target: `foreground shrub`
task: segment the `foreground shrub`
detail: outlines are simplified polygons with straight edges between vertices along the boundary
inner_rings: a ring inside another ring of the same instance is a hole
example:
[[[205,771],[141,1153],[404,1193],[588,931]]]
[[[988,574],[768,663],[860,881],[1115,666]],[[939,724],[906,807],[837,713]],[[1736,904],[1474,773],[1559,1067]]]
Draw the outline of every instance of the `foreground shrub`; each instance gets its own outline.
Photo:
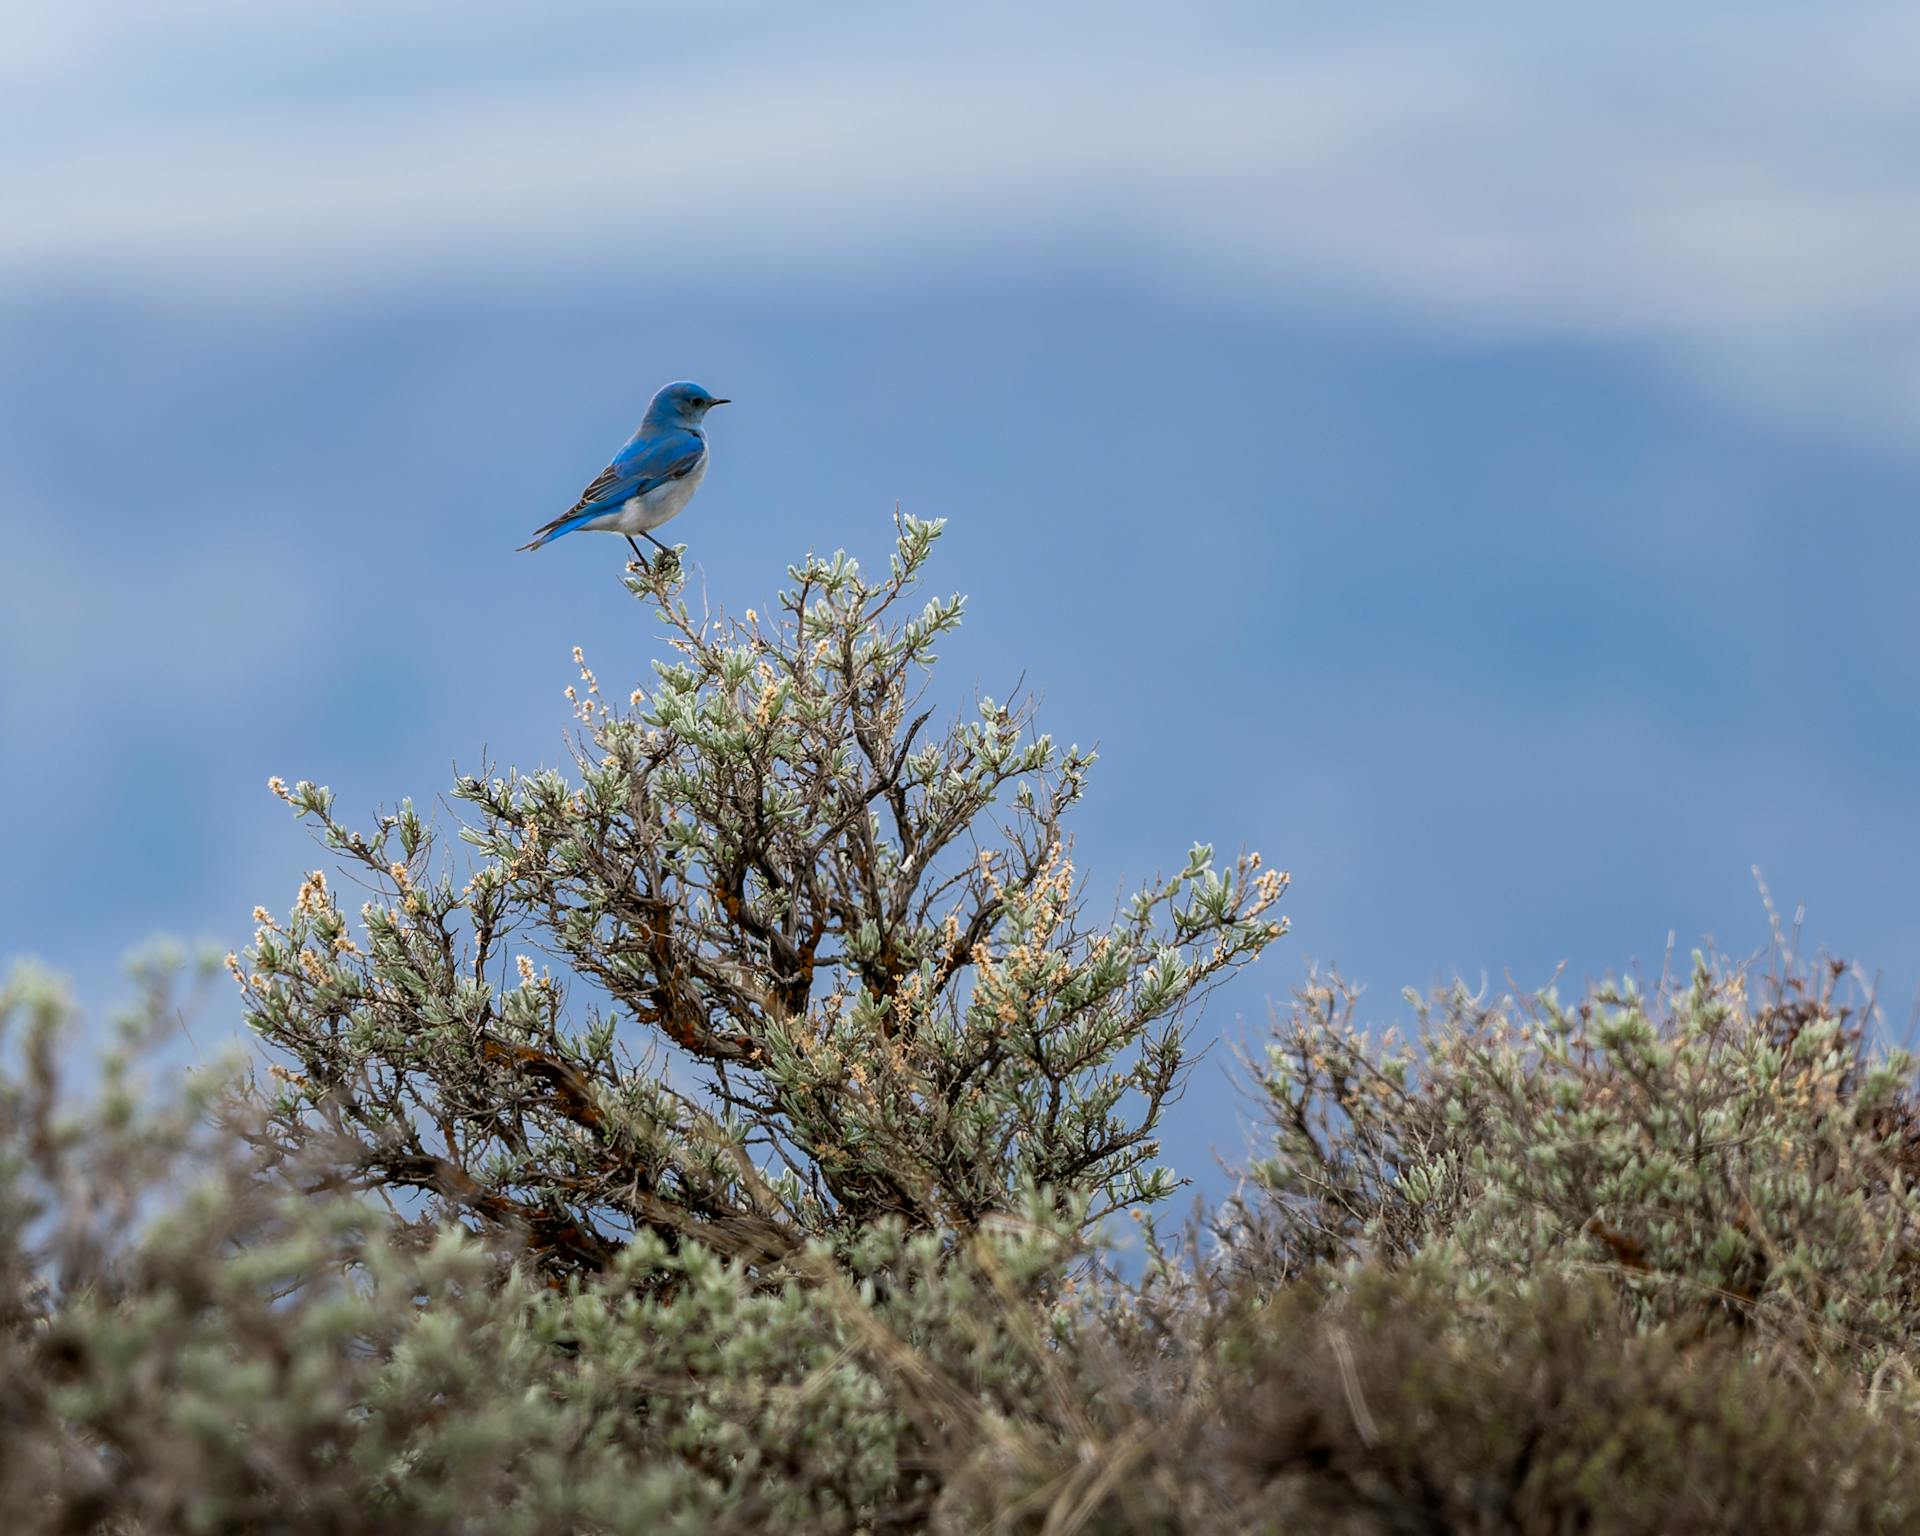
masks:
[[[1354,994],[1337,984],[1309,987],[1255,1072],[1275,1132],[1271,1154],[1252,1171],[1264,1198],[1242,1208],[1259,1262],[1298,1274],[1360,1262],[1420,1268],[1467,1305],[1553,1280],[1572,1285],[1603,1274],[1633,1321],[1720,1325],[1790,1342],[1810,1364],[1831,1363],[1905,1392],[1919,1312],[1920,1124],[1909,1057],[1872,1048],[1863,1013],[1841,1001],[1842,967],[1782,968],[1763,978],[1698,959],[1687,982],[1646,995],[1628,986],[1605,986],[1573,1008],[1548,997],[1485,1006],[1458,990],[1421,1011],[1414,1037],[1372,1039],[1353,1025]]]
[[[1241,1230],[1220,1264],[1196,1249],[1159,1249],[1137,1285],[1084,1264],[1080,1212],[1047,1199],[983,1223],[964,1241],[889,1218],[796,1251],[782,1280],[690,1241],[641,1232],[602,1271],[557,1282],[535,1251],[343,1194],[312,1194],[318,1167],[257,1161],[246,1101],[206,1073],[181,1101],[140,1091],[132,1050],[178,1013],[157,973],[87,1103],[62,1092],[57,1041],[72,1012],[61,988],[26,970],[0,991],[0,1504],[19,1531],[527,1533],[665,1531],[1535,1532],[1896,1532],[1920,1527],[1920,1481],[1901,1327],[1850,1354],[1752,1302],[1665,1306],[1637,1267],[1568,1250],[1524,1275],[1462,1257],[1471,1190],[1414,1246],[1308,1256],[1301,1205]],[[1795,1096],[1742,1123],[1780,1142],[1802,1125]],[[1320,1037],[1322,1055],[1355,1038],[1344,1025]],[[1711,975],[1688,996],[1732,987]]]
[[[1047,1301],[1073,1256],[1079,1213],[1049,1203],[985,1226],[959,1251],[894,1219],[873,1223],[835,1255],[818,1245],[794,1257],[795,1274],[778,1288],[713,1250],[643,1232],[602,1273],[558,1287],[539,1278],[537,1261],[445,1225],[434,1232],[357,1200],[309,1197],[203,1132],[193,1107],[137,1111],[118,1056],[98,1101],[80,1107],[61,1096],[55,1045],[71,1014],[57,987],[24,971],[0,993],[0,1052],[11,1024],[26,1021],[25,1074],[0,1073],[0,1493],[9,1531],[559,1532],[837,1531],[934,1519],[947,1470],[1045,1402],[1050,1357],[1070,1339],[1074,1315]],[[141,1034],[155,1032],[174,1010],[156,990]]]
[[[1732,1335],[1636,1328],[1624,1320],[1612,1294],[1593,1281],[1501,1290],[1464,1317],[1452,1289],[1373,1268],[1330,1302],[1304,1283],[1283,1292],[1237,1340],[1248,1358],[1243,1400],[1233,1404],[1224,1459],[1264,1495],[1247,1527],[1336,1533],[1487,1532],[1636,1536],[1667,1532],[1890,1533],[1920,1529],[1920,1461],[1910,1419],[1874,1411],[1849,1380],[1813,1380],[1782,1356],[1749,1350]]]

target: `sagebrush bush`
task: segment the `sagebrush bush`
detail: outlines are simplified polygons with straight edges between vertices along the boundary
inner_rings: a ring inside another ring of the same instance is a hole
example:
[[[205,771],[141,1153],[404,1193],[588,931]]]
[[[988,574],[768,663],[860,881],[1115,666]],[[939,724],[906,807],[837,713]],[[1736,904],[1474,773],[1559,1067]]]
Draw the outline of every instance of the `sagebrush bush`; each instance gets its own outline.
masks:
[[[960,598],[915,599],[940,526],[903,518],[889,572],[875,582],[843,555],[795,566],[772,614],[729,619],[689,611],[677,565],[633,566],[628,585],[656,608],[675,657],[627,695],[610,700],[582,662],[576,783],[557,772],[462,777],[453,793],[476,817],[460,834],[477,858],[465,869],[436,858],[436,831],[405,804],[361,834],[335,819],[329,792],[308,782],[280,791],[375,893],[353,921],[317,871],[283,923],[266,917],[236,972],[261,1039],[293,1060],[272,1106],[271,1137],[287,1155],[325,1143],[327,1159],[363,1186],[418,1191],[456,1220],[514,1228],[553,1274],[598,1272],[640,1231],[695,1241],[773,1274],[813,1236],[851,1237],[882,1217],[958,1235],[1046,1190],[1088,1220],[1164,1198],[1178,1182],[1159,1160],[1155,1129],[1187,1066],[1183,1017],[1205,992],[1284,931],[1270,912],[1286,882],[1251,855],[1222,870],[1203,844],[1104,922],[1089,920],[1076,880],[1064,820],[1083,792],[1091,757],[1032,731],[1030,705],[980,701],[976,717],[924,735],[933,710],[914,711],[938,642],[960,622]]]
[[[1914,1414],[1916,1120],[1911,1063],[1874,1047],[1837,967],[1698,965],[1681,985],[1485,1003],[1456,991],[1415,1007],[1409,1036],[1362,1034],[1351,989],[1315,980],[1249,1068],[1270,1136],[1237,1197],[1176,1241],[1150,1215],[1177,1183],[1154,1136],[1187,1068],[1194,1005],[1276,938],[1283,880],[1250,855],[1219,869],[1204,845],[1104,922],[1085,911],[1065,827],[1091,760],[1032,732],[1029,707],[995,705],[930,736],[917,693],[959,600],[913,604],[938,528],[905,520],[887,576],[810,558],[767,620],[692,614],[673,565],[629,572],[665,625],[672,658],[617,703],[581,664],[575,772],[462,777],[464,864],[408,804],[354,831],[318,786],[278,787],[370,897],[350,914],[323,870],[229,962],[267,1059],[144,1086],[137,1065],[182,1011],[166,963],[138,968],[138,1004],[77,1096],[60,1070],[74,1009],[57,981],[24,967],[0,991],[0,1512],[21,1533],[1036,1532],[1893,1532],[1920,1529]],[[1128,1279],[1102,1249],[1116,1212],[1140,1219],[1145,1267]]]
[[[597,1275],[553,1282],[535,1251],[480,1240],[454,1223],[430,1228],[344,1194],[312,1194],[312,1171],[290,1181],[212,1136],[194,1112],[134,1115],[120,1086],[78,1111],[60,1097],[53,1045],[70,1012],[45,979],[23,971],[0,995],[0,1031],[28,1013],[27,1078],[0,1077],[1,1220],[0,1499],[16,1530],[564,1531],[845,1530],[934,1520],[947,1474],[989,1445],[1024,1467],[1035,1453],[1012,1429],[1047,1399],[1080,1312],[1055,1294],[1077,1246],[1082,1209],[1047,1198],[981,1227],[963,1247],[883,1217],[837,1248],[809,1244],[777,1289],[739,1259],[642,1231]],[[171,1015],[156,993],[150,1027]]]
[[[1422,1268],[1452,1288],[1462,1304],[1547,1280],[1605,1275],[1637,1320],[1721,1324],[1790,1340],[1813,1363],[1831,1362],[1905,1391],[1919,1310],[1920,1132],[1910,1058],[1872,1046],[1862,1014],[1839,999],[1844,967],[1787,968],[1759,977],[1697,957],[1688,980],[1647,993],[1609,984],[1570,1008],[1553,996],[1486,1006],[1457,989],[1419,1010],[1413,1036],[1372,1040],[1353,1025],[1353,994],[1336,982],[1308,987],[1254,1074],[1276,1132],[1271,1153],[1252,1170],[1264,1207],[1243,1212],[1269,1230],[1255,1251],[1303,1269],[1360,1259]]]
[[[1231,1346],[1247,1367],[1223,1456],[1246,1485],[1262,1488],[1276,1529],[1348,1533],[1413,1532],[1619,1533],[1708,1532],[1892,1533],[1920,1528],[1920,1463],[1909,1418],[1874,1410],[1850,1379],[1813,1379],[1778,1355],[1753,1351],[1733,1334],[1634,1326],[1604,1283],[1547,1277],[1535,1286],[1494,1291],[1463,1313],[1455,1287],[1369,1265],[1331,1297],[1304,1282],[1284,1289],[1251,1318]]]

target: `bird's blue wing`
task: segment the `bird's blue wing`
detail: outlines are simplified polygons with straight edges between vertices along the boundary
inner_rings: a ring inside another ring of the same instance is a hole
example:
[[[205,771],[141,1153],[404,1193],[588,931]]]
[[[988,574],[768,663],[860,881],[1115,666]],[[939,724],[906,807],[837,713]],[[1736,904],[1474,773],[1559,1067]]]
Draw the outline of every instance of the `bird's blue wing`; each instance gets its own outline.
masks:
[[[677,430],[652,437],[634,436],[582,494],[577,502],[558,522],[590,510],[604,511],[692,472],[707,449],[704,439],[697,433]]]
[[[572,530],[578,525],[609,512],[630,499],[693,472],[707,450],[704,438],[696,433],[680,429],[650,437],[637,432],[587,488],[572,507],[536,532],[536,542],[545,542]]]

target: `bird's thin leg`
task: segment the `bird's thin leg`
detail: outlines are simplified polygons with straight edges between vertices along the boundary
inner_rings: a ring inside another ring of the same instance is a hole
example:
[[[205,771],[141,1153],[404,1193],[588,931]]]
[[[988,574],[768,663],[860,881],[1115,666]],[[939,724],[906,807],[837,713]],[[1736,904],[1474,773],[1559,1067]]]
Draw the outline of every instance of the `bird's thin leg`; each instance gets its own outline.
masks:
[[[642,530],[642,536],[646,538],[664,553],[671,554],[674,553],[670,548],[659,541],[649,532]]]
[[[631,535],[625,535],[627,541],[632,549],[637,561],[644,566],[649,562]]]

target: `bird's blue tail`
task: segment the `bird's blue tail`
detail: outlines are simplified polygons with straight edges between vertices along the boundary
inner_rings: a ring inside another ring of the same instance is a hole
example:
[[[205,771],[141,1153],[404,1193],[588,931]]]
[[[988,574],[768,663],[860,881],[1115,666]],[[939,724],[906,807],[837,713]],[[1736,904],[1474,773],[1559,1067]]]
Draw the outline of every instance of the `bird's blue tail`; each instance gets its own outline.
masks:
[[[534,550],[551,541],[578,529],[585,523],[604,514],[607,509],[597,506],[564,515],[538,530],[534,538],[526,544],[519,547],[519,551]]]

